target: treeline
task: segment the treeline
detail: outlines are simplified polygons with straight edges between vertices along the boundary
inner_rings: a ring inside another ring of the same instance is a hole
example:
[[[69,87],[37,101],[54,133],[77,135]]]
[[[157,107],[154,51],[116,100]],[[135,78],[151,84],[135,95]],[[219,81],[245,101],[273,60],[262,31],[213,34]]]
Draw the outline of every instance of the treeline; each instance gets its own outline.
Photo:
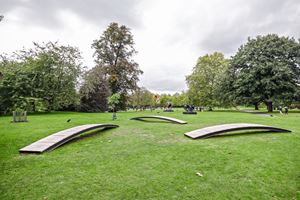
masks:
[[[142,72],[137,63],[131,58],[135,53],[133,37],[128,27],[112,22],[99,38],[93,41],[91,45],[94,50],[95,66],[87,71],[82,65],[82,59],[80,51],[75,47],[59,45],[57,42],[51,42],[40,44],[34,43],[34,47],[30,49],[25,49],[13,53],[13,55],[1,55],[0,66],[0,113],[6,113],[19,109],[30,111],[73,110],[92,112],[101,112],[109,110],[108,102],[108,98],[113,95],[119,98],[114,102],[118,102],[117,109],[125,109],[129,99],[129,95],[138,88],[137,83]]]
[[[189,103],[199,106],[213,107],[218,106],[222,107],[242,105],[253,105],[257,110],[260,104],[265,104],[269,112],[273,112],[274,106],[290,106],[292,103],[300,101],[300,43],[293,38],[285,37],[280,37],[275,34],[271,34],[264,36],[258,36],[255,38],[248,38],[248,42],[240,47],[235,54],[229,59],[225,59],[223,54],[218,52],[200,57],[199,58],[196,65],[193,70],[192,74],[186,77],[187,82],[189,89],[187,93],[189,101]]]
[[[65,108],[78,103],[79,97],[76,88],[82,70],[81,65],[81,56],[78,49],[70,46],[61,46],[56,43],[49,42],[45,44],[41,44],[34,43],[34,48],[16,52],[11,56],[2,55],[0,63],[0,110],[2,113],[9,112],[13,110],[22,109],[32,111],[47,110],[47,111]]]
[[[138,109],[153,108],[160,107],[164,107],[169,103],[171,103],[173,107],[182,107],[187,104],[188,104],[187,93],[183,92],[179,93],[172,94],[174,95],[168,94],[156,94],[151,92],[145,88],[142,87],[137,89],[129,96],[128,107],[131,108]]]
[[[222,53],[218,52],[208,55],[200,56],[191,74],[185,77],[189,89],[185,92],[177,93],[173,95],[165,94],[160,95],[152,93],[145,88],[138,87],[139,76],[143,73],[133,58],[135,54],[133,35],[128,27],[112,22],[105,31],[90,45],[94,50],[95,66],[88,70],[83,67],[81,53],[76,47],[59,45],[56,41],[40,44],[34,43],[34,47],[30,49],[25,49],[15,52],[11,55],[0,55],[0,113],[7,113],[18,109],[30,111],[73,110],[88,112],[103,112],[113,108],[119,110],[124,110],[129,107],[134,108],[140,108],[164,106],[169,102],[175,107],[190,104],[207,107],[211,109],[215,107],[225,107],[241,105],[253,105],[257,109],[261,103],[267,104],[268,111],[272,111],[274,106],[287,106],[300,101],[300,43],[293,38],[283,37],[273,34],[248,39],[247,43],[241,46],[230,59],[226,59]],[[115,106],[108,103],[117,102]]]

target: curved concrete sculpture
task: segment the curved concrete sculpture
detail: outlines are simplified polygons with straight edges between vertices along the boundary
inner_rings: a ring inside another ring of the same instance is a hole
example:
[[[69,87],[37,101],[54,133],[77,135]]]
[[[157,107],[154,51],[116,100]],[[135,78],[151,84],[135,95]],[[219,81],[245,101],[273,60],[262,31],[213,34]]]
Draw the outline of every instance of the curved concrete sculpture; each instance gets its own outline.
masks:
[[[265,112],[258,112],[251,110],[243,110],[243,112],[244,112],[257,115],[260,116],[273,117],[273,115]]]
[[[106,129],[119,127],[117,126],[119,125],[107,124],[86,124],[88,125],[84,125],[78,126],[58,132],[35,142],[19,150],[20,153],[42,153],[46,151],[54,150],[56,148],[73,139],[82,133],[92,130],[100,128]]]
[[[185,136],[187,136],[193,139],[204,138],[210,137],[216,135],[223,133],[228,132],[243,130],[264,130],[276,132],[292,132],[289,130],[283,129],[270,126],[262,125],[258,124],[240,123],[235,123],[233,124],[227,124],[212,126],[200,129],[195,130],[190,132],[185,133]]]
[[[180,120],[179,120],[175,118],[168,117],[162,116],[144,116],[140,117],[135,117],[130,119],[130,120],[134,120],[147,121],[143,119],[157,119],[166,121],[179,124],[187,124],[187,122]]]

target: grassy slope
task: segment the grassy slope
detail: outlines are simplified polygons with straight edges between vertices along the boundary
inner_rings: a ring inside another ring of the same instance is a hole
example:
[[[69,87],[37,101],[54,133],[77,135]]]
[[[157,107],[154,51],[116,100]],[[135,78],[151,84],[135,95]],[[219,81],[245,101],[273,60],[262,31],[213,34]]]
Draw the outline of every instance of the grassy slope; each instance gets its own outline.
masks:
[[[110,113],[98,113],[94,114],[80,113],[55,113],[29,116],[30,122],[17,124],[9,123],[11,117],[0,117],[0,199],[300,199],[300,114],[296,113],[285,116],[265,117],[244,113],[220,112],[210,112],[200,113],[196,116],[184,115],[180,112],[172,113],[158,113],[162,115],[174,117],[188,121],[189,125],[180,125],[164,123],[148,123],[137,121],[129,121],[128,118],[139,115],[152,114],[149,112],[118,113],[118,120],[113,122],[121,126],[119,128],[102,132],[98,134],[88,134],[51,152],[40,155],[19,155],[18,149],[46,136],[61,130],[78,125],[89,123],[112,123]],[[211,125],[232,122],[241,122],[258,123],[292,129],[293,133],[272,133],[240,135],[217,137],[204,140],[192,140],[183,136],[184,132]],[[196,172],[201,172],[203,177],[196,176]],[[73,120],[69,123],[65,122],[69,118]]]

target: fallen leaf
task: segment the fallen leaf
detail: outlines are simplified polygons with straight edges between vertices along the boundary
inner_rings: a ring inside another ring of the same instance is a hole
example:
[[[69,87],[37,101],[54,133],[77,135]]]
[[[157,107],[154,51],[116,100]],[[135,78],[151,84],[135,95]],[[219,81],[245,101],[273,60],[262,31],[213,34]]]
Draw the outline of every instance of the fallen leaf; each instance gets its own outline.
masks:
[[[198,172],[195,174],[201,177],[203,177],[203,174],[200,172]]]

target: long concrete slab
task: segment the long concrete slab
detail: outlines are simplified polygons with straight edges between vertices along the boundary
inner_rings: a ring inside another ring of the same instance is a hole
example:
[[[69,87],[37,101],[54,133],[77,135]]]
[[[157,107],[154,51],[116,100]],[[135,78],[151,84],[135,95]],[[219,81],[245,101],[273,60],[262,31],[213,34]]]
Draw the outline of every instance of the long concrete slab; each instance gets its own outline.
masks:
[[[220,134],[227,132],[230,132],[242,130],[264,130],[276,132],[292,132],[289,130],[280,128],[264,125],[259,124],[241,123],[234,123],[232,124],[226,124],[213,126],[207,127],[200,129],[195,130],[190,132],[185,133],[185,136],[187,136],[193,139],[204,138],[205,138]]]
[[[96,129],[101,128],[105,129],[114,128],[118,127],[118,125],[108,124],[88,124],[84,125],[78,126],[61,131],[46,137],[35,142],[19,150],[20,153],[43,153],[43,152],[52,150],[75,138],[77,136],[85,132]]]
[[[162,116],[143,116],[139,117],[135,117],[130,119],[130,120],[134,120],[147,121],[144,119],[157,119],[170,122],[180,124],[188,124],[186,123],[188,122],[184,121],[174,118]]]

